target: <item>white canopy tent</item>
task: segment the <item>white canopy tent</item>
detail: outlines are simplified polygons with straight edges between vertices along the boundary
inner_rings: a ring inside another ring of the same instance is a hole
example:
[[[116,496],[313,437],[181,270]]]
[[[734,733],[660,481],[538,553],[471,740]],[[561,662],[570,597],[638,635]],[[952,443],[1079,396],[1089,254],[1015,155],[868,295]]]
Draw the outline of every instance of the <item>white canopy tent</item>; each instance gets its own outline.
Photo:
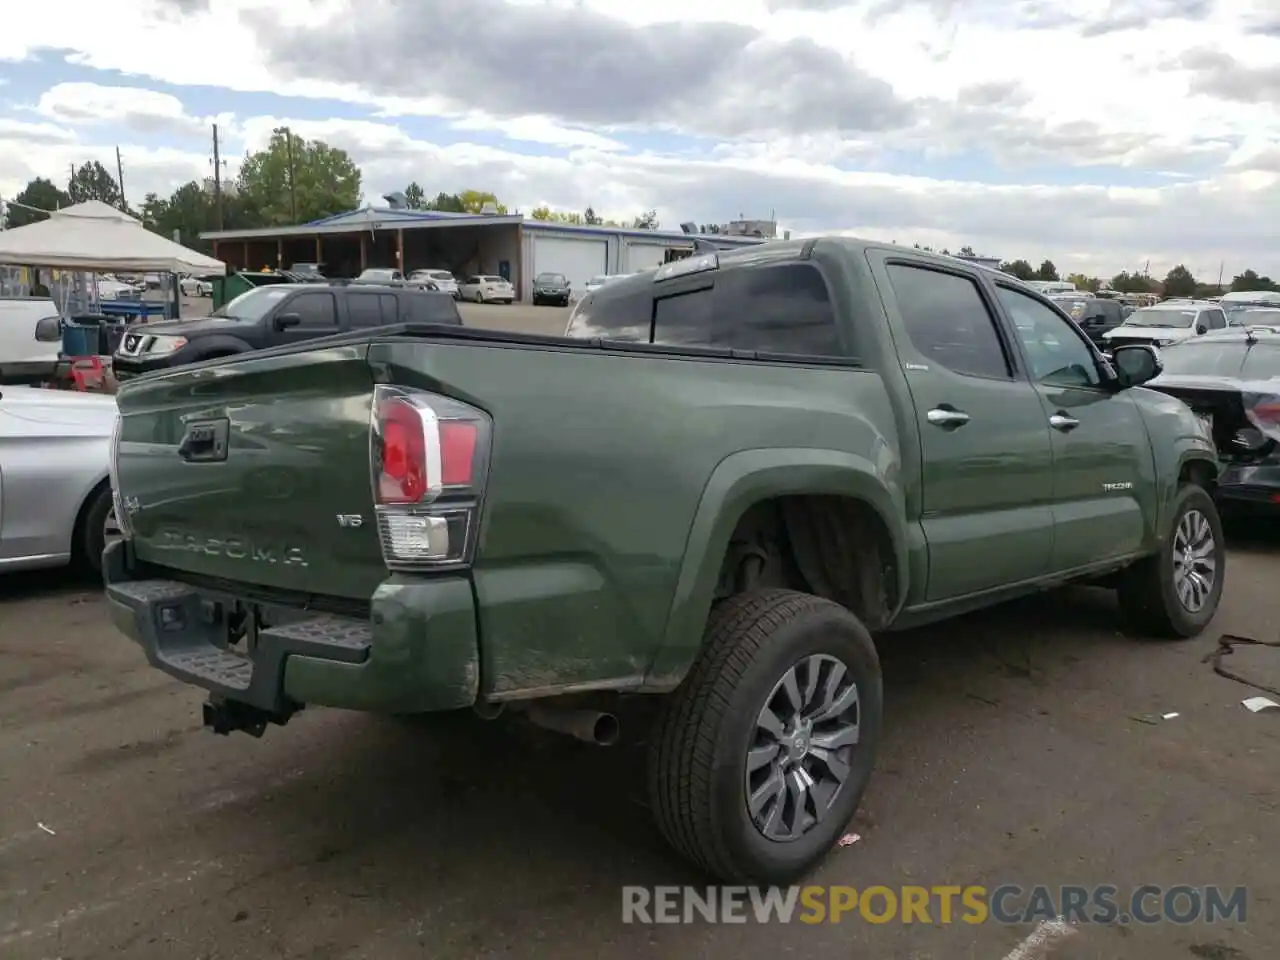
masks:
[[[73,271],[97,272],[180,273],[202,276],[226,274],[225,263],[187,248],[147,229],[137,220],[102,202],[91,200],[54,212],[45,220],[0,232],[0,264],[45,267]]]

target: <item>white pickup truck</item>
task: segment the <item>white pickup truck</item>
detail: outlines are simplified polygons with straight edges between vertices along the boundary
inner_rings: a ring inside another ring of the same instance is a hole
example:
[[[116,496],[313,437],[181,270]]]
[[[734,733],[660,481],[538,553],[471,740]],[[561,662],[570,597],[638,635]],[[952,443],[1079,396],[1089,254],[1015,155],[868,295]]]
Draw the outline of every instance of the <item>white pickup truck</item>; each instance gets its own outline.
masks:
[[[0,381],[13,382],[45,377],[50,373],[59,356],[61,337],[58,308],[52,299],[35,297],[0,297]],[[42,325],[41,320],[51,320]]]

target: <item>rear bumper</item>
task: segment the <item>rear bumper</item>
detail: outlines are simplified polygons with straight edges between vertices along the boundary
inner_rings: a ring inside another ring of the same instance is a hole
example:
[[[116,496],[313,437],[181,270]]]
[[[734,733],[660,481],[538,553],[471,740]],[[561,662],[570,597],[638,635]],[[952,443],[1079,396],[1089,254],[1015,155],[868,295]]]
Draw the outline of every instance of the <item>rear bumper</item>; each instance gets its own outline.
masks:
[[[111,618],[118,630],[141,646],[149,664],[176,678],[213,694],[283,718],[308,704],[380,713],[415,713],[456,709],[475,703],[479,684],[479,655],[474,598],[470,582],[462,578],[419,580],[394,578],[385,581],[373,595],[368,619],[340,617],[256,603],[235,595],[200,589],[175,580],[135,577],[128,542],[117,542],[104,553],[104,575]],[[234,646],[228,644],[230,617],[245,611],[262,617],[269,624]]]

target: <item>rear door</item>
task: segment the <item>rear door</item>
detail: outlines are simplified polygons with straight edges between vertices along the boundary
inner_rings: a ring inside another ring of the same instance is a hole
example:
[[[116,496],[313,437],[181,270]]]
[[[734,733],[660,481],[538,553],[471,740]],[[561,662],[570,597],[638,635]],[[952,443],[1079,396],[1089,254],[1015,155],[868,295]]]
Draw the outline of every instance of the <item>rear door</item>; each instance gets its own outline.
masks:
[[[916,412],[922,448],[922,525],[929,553],[928,601],[944,601],[1047,574],[1052,550],[1053,462],[1049,428],[1036,390],[1021,371],[1016,352],[998,323],[988,292],[969,272],[928,263],[871,254],[872,268],[891,319],[891,330]]]
[[[1004,283],[996,283],[997,296],[1018,337],[1040,400],[1054,450],[1053,509],[1054,527],[1052,565],[1054,572],[1066,572],[1106,558],[1127,556],[1140,551],[1154,520],[1154,471],[1149,439],[1141,414],[1129,393],[1104,387],[1094,353],[1076,327],[1034,296]]]

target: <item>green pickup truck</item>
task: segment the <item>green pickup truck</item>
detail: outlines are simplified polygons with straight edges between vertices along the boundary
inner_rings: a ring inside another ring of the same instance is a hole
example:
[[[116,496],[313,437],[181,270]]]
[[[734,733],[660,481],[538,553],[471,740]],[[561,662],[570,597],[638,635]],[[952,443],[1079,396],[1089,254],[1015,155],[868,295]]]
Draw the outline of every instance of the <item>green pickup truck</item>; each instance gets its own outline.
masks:
[[[696,255],[596,290],[577,305],[564,338],[409,323],[150,374],[122,386],[111,470],[122,539],[103,554],[112,619],[158,669],[210,693],[203,718],[214,731],[261,733],[310,704],[401,716],[469,709],[489,719],[504,711],[599,744],[617,740],[627,695],[660,695],[648,740],[652,808],[662,834],[686,857],[726,882],[785,882],[804,875],[832,848],[854,813],[870,777],[882,720],[882,679],[873,638],[1074,580],[1115,587],[1120,613],[1140,636],[1196,636],[1217,610],[1225,571],[1224,539],[1210,491],[1219,467],[1207,430],[1183,402],[1139,386],[1161,370],[1152,347],[1122,347],[1107,361],[1060,309],[1014,279],[946,256],[841,238],[768,243],[742,252]]]

